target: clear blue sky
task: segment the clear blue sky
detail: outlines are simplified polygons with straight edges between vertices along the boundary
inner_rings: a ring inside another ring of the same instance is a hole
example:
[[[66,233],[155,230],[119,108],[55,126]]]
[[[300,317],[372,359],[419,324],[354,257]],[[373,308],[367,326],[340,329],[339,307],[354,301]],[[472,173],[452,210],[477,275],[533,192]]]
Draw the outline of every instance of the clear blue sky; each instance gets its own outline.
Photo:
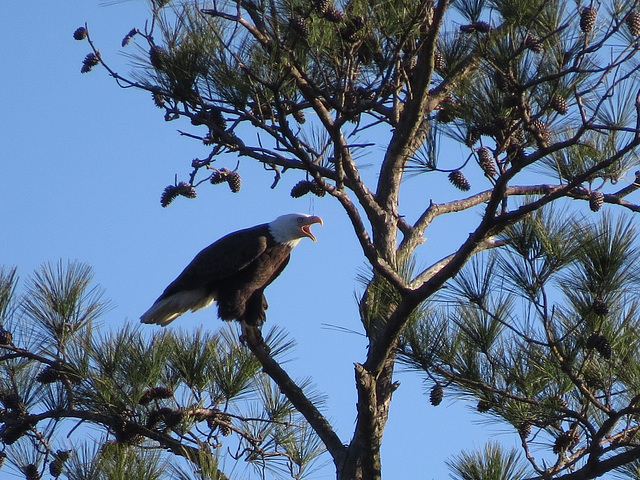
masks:
[[[87,74],[80,74],[81,61],[89,51],[87,43],[74,41],[71,33],[86,21],[103,56],[119,73],[128,73],[130,61],[119,44],[130,28],[145,26],[146,2],[135,0],[102,7],[96,0],[41,1],[1,0],[0,5],[0,59],[1,63],[0,178],[2,182],[0,210],[0,264],[17,266],[22,279],[44,262],[75,258],[90,265],[116,307],[102,318],[106,328],[116,328],[128,322],[137,323],[139,316],[201,248],[230,231],[270,220],[283,213],[300,212],[323,216],[325,227],[313,227],[319,242],[301,241],[286,272],[266,291],[269,302],[268,324],[284,327],[297,342],[294,358],[285,366],[294,378],[309,376],[328,398],[325,411],[346,443],[350,440],[355,416],[354,362],[364,361],[365,343],[361,336],[324,327],[325,323],[361,332],[353,292],[359,287],[354,279],[365,262],[345,216],[333,199],[291,199],[289,189],[302,177],[291,171],[276,190],[269,189],[273,177],[247,160],[241,161],[242,193],[232,194],[224,185],[199,189],[197,200],[178,199],[167,209],[159,207],[160,192],[177,176],[185,181],[191,159],[206,156],[206,147],[177,133],[178,129],[189,130],[190,124],[167,122],[145,92],[120,89],[101,67]],[[468,405],[453,406],[449,397],[437,409],[431,406],[419,377],[401,372],[384,441],[383,473],[386,479],[440,479],[449,475],[443,460],[465,448],[482,447],[486,440],[496,436],[510,445],[516,437],[495,426],[480,425]],[[471,229],[454,231],[444,224],[439,232],[430,232],[424,260],[430,263],[453,246],[452,239],[464,237]],[[214,309],[184,316],[174,324],[176,328],[219,328]],[[431,199],[442,201],[437,190],[427,188],[414,178],[406,183],[411,192],[404,201],[423,205]],[[334,478],[331,464],[313,478]],[[381,150],[374,150],[363,162],[374,162]],[[236,157],[228,157],[221,166],[235,167]],[[0,473],[0,480],[14,478],[6,467]]]

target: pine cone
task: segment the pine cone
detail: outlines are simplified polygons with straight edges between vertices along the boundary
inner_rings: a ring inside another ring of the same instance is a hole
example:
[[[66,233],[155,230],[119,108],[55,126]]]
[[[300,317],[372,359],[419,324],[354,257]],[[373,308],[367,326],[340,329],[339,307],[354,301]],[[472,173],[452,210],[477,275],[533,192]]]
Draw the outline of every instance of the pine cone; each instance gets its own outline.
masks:
[[[11,332],[0,327],[0,345],[10,345],[13,341]]]
[[[232,424],[232,419],[230,415],[221,412],[221,413],[217,415],[216,423],[220,432],[223,436],[229,436],[232,432],[230,425]]]
[[[311,181],[309,187],[309,191],[313,194],[319,197],[324,197],[326,193],[326,191],[318,184],[314,181]]]
[[[577,443],[577,439],[575,435],[571,431],[567,431],[560,434],[556,439],[553,448],[553,453],[560,454],[574,447]]]
[[[524,42],[525,48],[529,49],[535,53],[541,53],[545,50],[541,40],[537,37],[533,35],[526,35]]]
[[[220,432],[223,436],[227,436],[231,434],[232,417],[228,414],[219,410],[215,409],[207,416],[206,420],[207,424],[212,431],[219,427]]]
[[[591,191],[589,195],[589,206],[592,211],[596,212],[600,210],[604,202],[604,194],[599,191]]]
[[[475,32],[475,28],[474,28],[473,24],[467,24],[463,25],[459,25],[461,26],[459,28],[461,32],[470,34]]]
[[[456,108],[456,102],[452,99],[446,99],[440,104],[439,109],[437,115],[437,121],[443,123],[450,123],[457,117],[455,112]]]
[[[160,108],[164,108],[164,104],[165,98],[160,92],[153,91],[152,94],[153,101],[156,107]]]
[[[523,439],[526,439],[531,433],[532,427],[531,423],[527,422],[523,422],[517,427],[518,432]]]
[[[92,68],[99,64],[100,59],[99,54],[92,52],[85,56],[81,70],[81,73],[87,73],[92,70]]]
[[[345,17],[344,12],[332,6],[327,8],[324,14],[324,18],[331,22],[336,23],[340,23],[344,21]]]
[[[34,464],[29,464],[22,468],[26,480],[39,480],[41,477],[40,472],[39,474],[38,467]]]
[[[172,185],[168,185],[164,190],[161,196],[160,202],[162,207],[166,207],[178,196],[178,192],[176,186]]]
[[[124,418],[119,418],[119,424],[113,426],[112,433],[114,434],[116,442],[118,443],[134,445],[142,441],[144,437],[138,433],[138,427],[135,423],[131,422]]]
[[[538,118],[537,120],[532,121],[530,126],[531,132],[535,135],[537,143],[539,148],[543,149],[548,147],[551,139],[551,135],[548,128],[547,124]]]
[[[360,38],[360,32],[364,25],[364,21],[362,17],[357,16],[352,19],[340,30],[340,34],[342,39],[347,42],[354,43]]]
[[[565,99],[558,95],[553,95],[550,100],[549,104],[551,108],[560,114],[565,115],[568,111],[568,105]]]
[[[188,198],[196,198],[196,191],[194,187],[190,184],[186,182],[179,182],[176,188],[177,188],[177,193]]]
[[[308,38],[309,34],[308,19],[301,17],[293,17],[289,19],[289,26],[296,34],[302,38]]]
[[[487,177],[493,178],[497,173],[494,162],[491,156],[489,149],[486,147],[480,147],[477,151],[478,156],[479,160],[479,164]]]
[[[608,339],[604,336],[598,333],[594,333],[589,336],[586,342],[587,349],[591,349],[595,348],[598,353],[605,359],[609,360],[612,356],[612,349]]]
[[[161,407],[163,408],[153,410],[148,414],[147,420],[145,424],[146,428],[154,428],[160,421],[164,421],[167,415],[174,411],[170,408],[166,407]]]
[[[465,144],[470,147],[471,147],[476,143],[477,143],[481,136],[481,129],[475,126],[472,126],[468,128],[467,133],[465,140]]]
[[[56,455],[55,453],[56,458],[58,458],[62,460],[63,462],[68,460],[69,459],[71,454],[71,450],[57,450]]]
[[[26,410],[25,406],[20,397],[17,393],[7,393],[0,396],[0,399],[6,408],[20,415],[26,414]]]
[[[629,14],[626,19],[626,23],[632,36],[636,37],[640,36],[640,14],[637,10],[632,10]]]
[[[75,30],[73,34],[73,38],[76,40],[84,40],[87,36],[87,29],[84,27],[80,27]]]
[[[303,196],[311,191],[311,182],[307,180],[301,180],[292,187],[290,194],[292,198],[298,198]]]
[[[123,39],[122,42],[122,47],[124,47],[129,44],[131,40],[138,32],[139,31],[135,28],[133,29],[131,29]]]
[[[214,170],[209,179],[211,184],[219,184],[224,182],[227,181],[227,176],[228,176],[230,172],[227,168],[223,168],[219,170]]]
[[[597,17],[597,8],[590,6],[583,9],[580,14],[580,28],[583,32],[587,33],[594,29]]]
[[[491,27],[489,23],[482,21],[478,21],[473,23],[475,30],[479,33],[488,33],[491,29]]]
[[[162,386],[153,387],[146,389],[142,396],[138,402],[141,405],[147,405],[152,401],[157,399],[161,399],[168,398],[172,397],[174,393],[172,389]]]
[[[241,177],[239,173],[235,171],[233,171],[228,174],[226,179],[231,191],[235,193],[239,192],[241,188]]]
[[[195,113],[191,118],[191,125],[204,125],[207,121],[207,116],[204,111],[200,111]]]
[[[443,395],[444,391],[442,385],[438,384],[440,383],[435,383],[431,389],[430,394],[430,403],[434,406],[438,406],[441,402],[443,398]]]
[[[0,431],[0,439],[3,443],[7,445],[11,445],[24,436],[26,433],[32,426],[29,422],[23,421],[22,422],[12,423],[11,425],[5,424]]]
[[[220,109],[216,107],[213,107],[206,111],[206,116],[209,121],[216,127],[220,130],[226,130],[227,126],[227,123]]]
[[[555,395],[551,397],[552,402],[556,403],[558,408],[563,409],[567,409],[569,405],[568,406],[568,402],[561,396],[559,395]]]
[[[595,299],[592,305],[592,309],[597,315],[604,316],[608,314],[609,310],[607,304],[600,298],[596,298],[598,299]]]
[[[149,60],[152,66],[157,70],[162,70],[165,66],[167,59],[168,55],[166,51],[162,48],[154,45],[151,48],[149,52]]]
[[[301,108],[300,110],[293,110],[292,115],[297,122],[298,123],[302,125],[306,122],[306,117],[304,112]]]
[[[481,21],[477,21],[479,22],[474,22],[470,24],[460,26],[460,31],[464,33],[486,33],[492,30],[489,23]]]
[[[604,336],[603,335],[595,347],[598,352],[604,359],[609,360],[612,358],[612,348],[608,340]]]
[[[314,0],[314,8],[318,15],[323,16],[325,15],[328,10],[331,6],[331,1],[329,0]]]
[[[450,173],[448,177],[450,182],[457,188],[463,191],[467,191],[470,190],[470,184],[464,175],[460,170],[455,170]]]
[[[592,333],[587,339],[586,343],[585,345],[587,349],[594,349],[601,336],[597,333]]]
[[[62,474],[63,470],[64,462],[58,461],[60,460],[55,459],[50,463],[49,467],[49,471],[51,475],[55,478],[57,478]]]
[[[161,196],[160,202],[162,207],[167,207],[179,194],[188,198],[196,198],[196,192],[195,188],[191,185],[185,182],[181,182],[177,185],[170,185],[165,188]]]
[[[171,410],[165,414],[164,419],[165,423],[167,427],[172,428],[176,426],[181,422],[182,422],[185,416],[184,412],[181,410]]]
[[[49,471],[52,476],[57,478],[62,474],[64,463],[69,459],[71,451],[67,450],[65,451],[59,450],[54,454],[54,458],[49,467]]]
[[[514,133],[512,138],[513,138],[518,145],[524,145],[526,142],[526,135],[524,129],[520,128],[518,128]]]
[[[192,115],[191,118],[191,125],[204,125],[208,122],[209,118],[209,114],[204,111],[205,110],[200,110]]]
[[[44,384],[48,384],[53,383],[63,378],[59,369],[55,368],[51,366],[48,366],[40,372],[36,377],[36,381]]]
[[[358,15],[351,17],[348,23],[357,31],[363,29],[366,24],[366,20],[365,17]]]

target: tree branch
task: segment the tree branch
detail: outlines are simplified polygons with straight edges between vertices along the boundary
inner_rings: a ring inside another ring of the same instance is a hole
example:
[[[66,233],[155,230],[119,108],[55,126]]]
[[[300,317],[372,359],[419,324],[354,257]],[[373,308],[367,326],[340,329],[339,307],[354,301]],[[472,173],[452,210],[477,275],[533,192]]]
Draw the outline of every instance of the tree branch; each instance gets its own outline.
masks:
[[[397,208],[399,190],[405,162],[410,155],[410,149],[422,143],[424,135],[419,133],[425,121],[428,94],[434,69],[434,55],[437,37],[443,22],[445,12],[449,5],[449,1],[440,0],[434,8],[431,24],[421,46],[415,73],[411,76],[417,80],[411,83],[411,98],[407,99],[381,165],[380,172],[376,193],[376,198],[388,218],[380,228],[373,228],[376,233],[375,243],[379,252],[389,259],[395,252],[397,227],[394,222],[398,215]],[[431,8],[430,2],[423,2],[423,8]]]
[[[433,220],[439,216],[445,214],[459,212],[468,209],[486,202],[491,198],[494,189],[489,189],[469,197],[441,204],[436,204],[432,202],[421,215],[410,230],[410,234],[405,236],[399,247],[399,253],[404,254],[409,253],[418,245],[424,241],[423,237],[424,233]],[[506,187],[505,192],[505,197],[512,196],[543,195],[547,195],[565,186],[563,185],[539,184],[541,185],[519,186]]]
[[[264,341],[258,327],[248,325],[242,322],[243,340],[261,364],[265,373],[277,384],[281,391],[305,418],[321,439],[334,461],[335,465],[340,465],[344,459],[346,448],[329,423],[316,407],[307,397],[303,391],[290,377],[287,373],[270,354],[270,350]]]
[[[583,467],[578,469],[571,473],[556,477],[556,480],[581,480],[597,478],[621,466],[629,463],[640,457],[640,446],[636,446],[624,452],[609,458],[598,461],[594,463],[588,463]],[[533,477],[525,480],[533,480],[542,477]]]

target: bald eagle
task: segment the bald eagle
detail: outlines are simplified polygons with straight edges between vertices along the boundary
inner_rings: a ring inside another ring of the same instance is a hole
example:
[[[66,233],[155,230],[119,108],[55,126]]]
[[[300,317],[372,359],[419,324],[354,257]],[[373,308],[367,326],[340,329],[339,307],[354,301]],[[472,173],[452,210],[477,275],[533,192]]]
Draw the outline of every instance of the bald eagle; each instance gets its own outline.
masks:
[[[218,316],[224,320],[238,320],[250,325],[258,326],[265,322],[267,303],[263,293],[265,288],[279,276],[289,261],[291,251],[304,236],[316,240],[310,229],[311,224],[323,222],[320,217],[301,214],[289,214],[278,217],[274,221],[231,233],[218,240],[201,251],[140,318],[143,323],[165,326],[188,310],[195,311],[208,307],[216,300],[218,307]]]

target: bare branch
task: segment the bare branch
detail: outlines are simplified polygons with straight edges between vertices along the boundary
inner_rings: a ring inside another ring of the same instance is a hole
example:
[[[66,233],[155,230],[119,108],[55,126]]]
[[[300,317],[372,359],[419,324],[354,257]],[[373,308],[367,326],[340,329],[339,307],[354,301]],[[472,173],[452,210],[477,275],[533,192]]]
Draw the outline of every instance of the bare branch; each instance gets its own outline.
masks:
[[[333,430],[330,424],[307,397],[302,390],[289,376],[269,353],[269,348],[265,343],[258,327],[251,326],[243,323],[243,340],[262,365],[264,371],[278,386],[295,407],[306,419],[321,439],[337,465],[341,464],[347,449]]]

